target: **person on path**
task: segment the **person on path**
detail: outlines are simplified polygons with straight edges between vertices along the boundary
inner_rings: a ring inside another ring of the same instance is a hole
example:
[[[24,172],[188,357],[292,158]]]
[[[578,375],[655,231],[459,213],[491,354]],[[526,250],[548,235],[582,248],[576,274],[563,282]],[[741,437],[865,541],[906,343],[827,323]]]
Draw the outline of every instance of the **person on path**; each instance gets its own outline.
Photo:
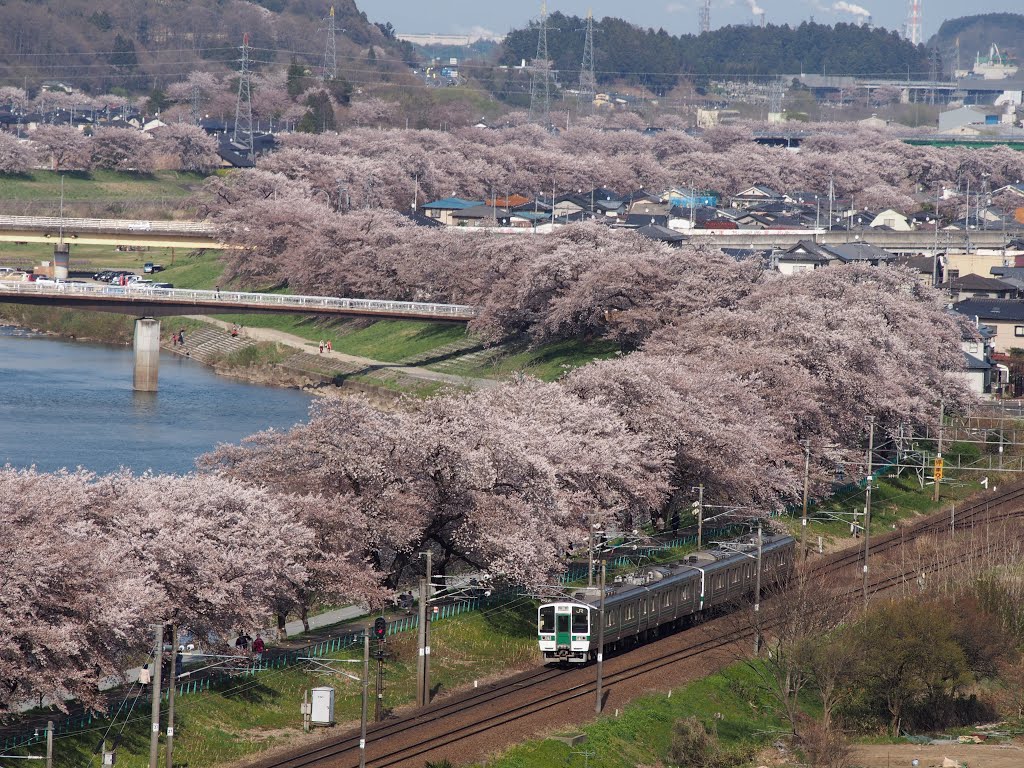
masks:
[[[261,661],[265,648],[265,643],[258,632],[253,643],[252,648],[256,661]]]
[[[216,284],[215,289],[216,295],[216,299],[220,300],[220,286]]]
[[[151,682],[151,673],[149,669],[149,665],[145,664],[139,671],[138,682],[141,686],[148,686]]]
[[[235,647],[242,651],[248,651],[250,637],[241,630],[235,642]]]
[[[325,344],[324,340],[320,340],[319,345],[319,354],[323,354],[325,348]]]
[[[237,338],[239,334],[239,329],[237,325],[233,325],[231,329],[231,337],[233,338]]]
[[[328,352],[332,352],[332,344],[331,340],[328,339],[326,342],[326,348]]]
[[[183,328],[179,330],[178,337],[178,343],[181,347],[185,345],[185,329]]]

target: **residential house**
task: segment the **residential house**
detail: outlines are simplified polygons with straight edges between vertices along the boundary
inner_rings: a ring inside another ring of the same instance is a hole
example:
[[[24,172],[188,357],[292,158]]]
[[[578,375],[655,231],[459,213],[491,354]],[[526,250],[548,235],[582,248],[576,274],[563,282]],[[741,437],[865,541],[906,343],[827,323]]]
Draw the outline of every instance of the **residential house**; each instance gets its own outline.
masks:
[[[827,266],[836,259],[820,245],[809,240],[801,240],[793,247],[773,257],[773,267],[783,274],[789,275],[805,271],[809,271]]]
[[[661,197],[661,200],[672,205],[686,208],[703,207],[716,207],[718,203],[718,197],[711,193],[695,191],[691,189],[686,190],[682,190],[678,188],[672,188],[664,193]]]
[[[963,370],[954,373],[967,384],[970,391],[977,395],[983,395],[993,392],[993,379],[999,380],[999,369],[992,363],[991,356],[994,331],[991,327],[979,324],[975,329],[966,329],[962,337],[961,345],[964,366]]]
[[[992,343],[992,351],[1004,353],[1016,348],[1024,350],[1024,300],[1010,299],[993,299],[977,298],[964,300],[954,305],[954,310],[966,316],[977,324],[984,324],[993,328]]]
[[[647,224],[636,229],[637,233],[646,238],[666,243],[673,246],[678,246],[688,238],[674,230],[658,224]]]
[[[833,254],[843,263],[860,263],[877,266],[891,262],[895,259],[894,254],[867,242],[859,241],[834,245],[824,246],[826,251]]]
[[[762,185],[754,185],[744,190],[730,198],[730,205],[735,208],[750,208],[767,203],[784,201],[784,196],[769,187]]]
[[[1017,287],[1007,282],[994,278],[973,274],[951,278],[937,287],[944,292],[955,302],[958,302],[974,298],[985,298],[1008,299],[1017,298],[1019,294]]]
[[[453,225],[452,213],[484,205],[484,201],[475,201],[454,197],[444,199],[431,202],[422,206],[420,210],[426,216],[436,219],[446,226]]]
[[[451,211],[450,215],[452,226],[461,227],[470,227],[474,228],[508,226],[512,215],[507,209],[485,204],[478,205]]]
[[[1012,124],[1012,118],[1007,120],[1007,109],[1000,107],[977,105],[970,105],[944,111],[939,114],[939,133],[980,133],[985,129],[997,128],[1002,123]]]
[[[876,215],[868,225],[871,228],[885,227],[890,230],[899,231],[910,231],[914,229],[907,216],[893,209],[885,209]]]
[[[893,265],[908,269],[915,273],[919,281],[924,285],[931,286],[944,280],[944,270],[942,256],[930,256],[922,254],[907,256],[898,256],[893,260]]]

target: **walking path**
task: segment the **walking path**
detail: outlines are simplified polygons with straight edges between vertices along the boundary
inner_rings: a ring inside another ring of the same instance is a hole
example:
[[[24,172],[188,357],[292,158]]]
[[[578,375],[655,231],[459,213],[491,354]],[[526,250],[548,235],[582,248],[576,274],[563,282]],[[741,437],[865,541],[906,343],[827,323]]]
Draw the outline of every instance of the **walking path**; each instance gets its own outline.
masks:
[[[413,379],[442,383],[454,386],[482,389],[498,386],[500,382],[496,380],[458,376],[399,363],[384,362],[337,351],[326,351],[317,354],[317,344],[292,334],[274,329],[246,326],[243,330],[244,337],[251,340],[277,343],[302,351],[306,355],[338,368],[338,372],[346,375],[361,374],[369,374],[382,371]],[[197,320],[214,325],[229,332],[233,324],[206,316],[194,316]],[[295,360],[301,367],[303,361]]]

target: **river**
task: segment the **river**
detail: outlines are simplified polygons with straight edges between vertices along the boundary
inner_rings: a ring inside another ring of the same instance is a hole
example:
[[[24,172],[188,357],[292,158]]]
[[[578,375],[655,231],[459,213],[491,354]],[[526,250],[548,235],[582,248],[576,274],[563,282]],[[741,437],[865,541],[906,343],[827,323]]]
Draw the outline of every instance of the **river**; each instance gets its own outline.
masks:
[[[41,471],[81,467],[104,474],[124,466],[137,472],[184,473],[193,469],[195,458],[222,443],[237,443],[247,435],[272,427],[282,430],[307,419],[311,396],[303,392],[247,384],[220,377],[199,363],[168,353],[161,354],[158,393],[142,393],[132,390],[133,353],[130,348],[59,340],[0,324],[0,463],[24,469],[34,464]]]

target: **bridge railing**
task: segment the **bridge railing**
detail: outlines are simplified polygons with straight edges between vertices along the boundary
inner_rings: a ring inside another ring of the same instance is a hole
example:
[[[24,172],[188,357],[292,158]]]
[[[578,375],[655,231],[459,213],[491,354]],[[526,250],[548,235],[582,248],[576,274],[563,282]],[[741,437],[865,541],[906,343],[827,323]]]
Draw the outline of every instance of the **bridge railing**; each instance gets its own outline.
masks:
[[[22,216],[0,215],[0,229],[8,229],[57,230],[62,228],[69,231],[133,232],[150,232],[168,234],[193,234],[215,236],[215,228],[203,222],[88,218],[77,218],[49,216]]]
[[[69,295],[161,303],[180,304],[187,303],[200,304],[207,310],[213,305],[222,305],[227,310],[258,306],[270,306],[285,309],[307,310],[312,313],[319,310],[364,312],[393,315],[430,316],[440,318],[473,319],[478,312],[473,306],[415,302],[296,295],[186,289],[155,288],[145,285],[110,286],[84,283],[0,281],[0,297],[4,294],[36,295],[62,297]]]

